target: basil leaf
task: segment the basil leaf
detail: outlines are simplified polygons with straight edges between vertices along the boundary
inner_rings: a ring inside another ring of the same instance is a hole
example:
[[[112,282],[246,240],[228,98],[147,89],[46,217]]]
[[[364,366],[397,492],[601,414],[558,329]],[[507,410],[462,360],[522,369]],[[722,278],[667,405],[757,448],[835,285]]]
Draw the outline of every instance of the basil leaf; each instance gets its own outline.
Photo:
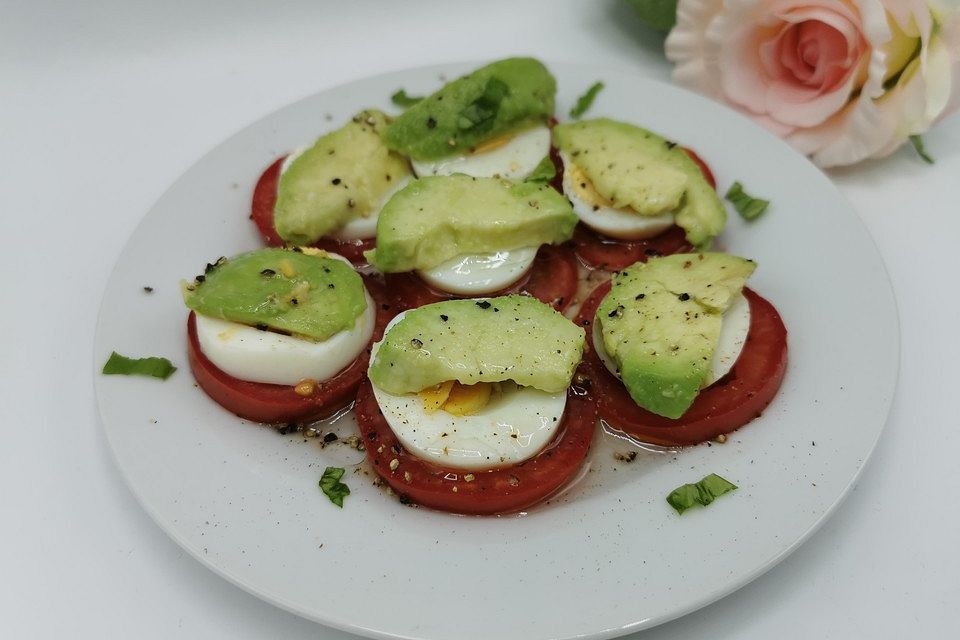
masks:
[[[421,101],[424,97],[410,96],[403,89],[401,89],[391,95],[391,100],[395,105],[406,108],[414,105]]]
[[[654,29],[664,32],[670,31],[676,23],[676,16],[678,0],[627,0],[641,19]]]
[[[712,496],[711,500],[722,495],[738,488],[737,486],[717,474],[712,473],[702,479],[698,485],[703,493],[705,492]]]
[[[348,486],[340,481],[345,472],[344,468],[330,467],[326,467],[319,482],[319,487],[330,500],[334,504],[341,508],[343,507],[343,500],[350,492]]]
[[[934,164],[935,160],[926,152],[924,142],[922,136],[918,135],[910,135],[909,139],[918,155],[928,164]]]
[[[694,506],[699,501],[699,492],[695,484],[686,484],[677,488],[667,496],[666,500],[677,512],[681,514],[686,510]]]
[[[580,118],[591,106],[599,92],[603,89],[605,85],[602,81],[598,81],[591,86],[584,94],[579,97],[576,103],[569,113],[570,117],[575,118]]]
[[[160,357],[151,357],[135,359],[126,357],[113,351],[102,369],[102,373],[108,375],[139,375],[155,377],[165,380],[171,376],[177,369],[168,359]]]
[[[457,124],[460,130],[481,129],[486,125],[492,125],[499,111],[500,105],[509,92],[509,88],[506,83],[492,76],[485,84],[483,93],[471,103],[460,113]]]
[[[740,216],[746,220],[754,220],[766,211],[770,203],[768,200],[752,197],[743,190],[743,185],[737,180],[729,189],[724,197],[733,204]]]
[[[737,486],[716,474],[711,474],[694,484],[686,484],[679,487],[669,494],[665,500],[680,514],[697,504],[706,506],[713,502],[716,498],[737,488]]]
[[[551,158],[547,154],[534,169],[530,175],[525,178],[525,182],[531,182],[548,183],[553,180],[556,175],[556,168]]]

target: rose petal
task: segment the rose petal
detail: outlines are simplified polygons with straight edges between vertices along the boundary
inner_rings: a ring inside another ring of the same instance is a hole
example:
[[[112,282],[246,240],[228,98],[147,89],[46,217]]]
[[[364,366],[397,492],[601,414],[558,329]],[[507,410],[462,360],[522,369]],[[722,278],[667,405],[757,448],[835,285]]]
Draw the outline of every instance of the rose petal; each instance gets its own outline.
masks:
[[[913,133],[918,133],[960,106],[960,12],[946,13],[940,0],[678,0],[678,22],[666,42],[667,57],[676,63],[674,80],[725,101],[790,142],[822,166],[842,165],[889,153]],[[922,53],[903,70],[888,67],[904,65],[909,53],[909,40],[891,42],[894,30],[900,38],[920,38]],[[898,83],[887,92],[883,84],[900,73]],[[939,24],[934,32],[933,11]]]
[[[938,118],[938,121],[960,108],[960,10],[951,15],[941,27],[941,35],[943,42],[949,53],[952,63],[951,97]]]
[[[674,81],[682,85],[693,88],[707,95],[717,97],[721,95],[716,62],[718,45],[706,38],[706,30],[714,18],[723,8],[723,0],[708,0],[710,1],[682,2],[678,3],[676,25],[670,32],[665,42],[666,57],[676,65],[673,74]]]
[[[824,167],[853,164],[871,156],[887,146],[893,134],[886,113],[881,112],[874,100],[884,93],[883,80],[885,73],[885,54],[875,47],[869,58],[866,80],[858,96],[835,115],[818,126],[797,130],[787,138],[789,142],[811,157],[816,164]],[[857,0],[861,13],[861,30],[868,42],[875,44],[885,42],[890,36],[890,29],[883,6],[875,0]]]
[[[717,43],[723,43],[718,52],[718,61],[722,94],[728,100],[754,113],[765,114],[769,113],[767,101],[768,85],[763,61],[760,56],[760,44],[765,40],[776,35],[778,22],[775,16],[758,14],[755,0],[729,0],[725,5],[726,11],[716,16],[707,29],[706,37]]]
[[[865,43],[856,26],[849,21],[848,14],[821,7],[805,7],[801,10],[783,12],[776,16],[767,16],[766,23],[777,18],[794,24],[788,31],[772,31],[773,26],[753,26],[728,3],[729,12],[717,16],[707,31],[707,37],[725,43],[718,54],[723,95],[729,100],[754,113],[766,114],[773,119],[789,126],[808,127],[819,125],[843,107],[847,102],[866,65]],[[806,84],[788,74],[787,64],[774,73],[780,61],[772,60],[782,48],[787,32],[797,29],[797,42],[804,38],[815,40],[824,56],[831,56],[818,64],[818,69],[810,76],[816,81]],[[776,42],[779,35],[781,46],[764,46],[763,38],[768,38],[767,43]],[[843,44],[854,42],[854,51],[849,51]],[[853,60],[857,66],[844,67],[848,60]]]

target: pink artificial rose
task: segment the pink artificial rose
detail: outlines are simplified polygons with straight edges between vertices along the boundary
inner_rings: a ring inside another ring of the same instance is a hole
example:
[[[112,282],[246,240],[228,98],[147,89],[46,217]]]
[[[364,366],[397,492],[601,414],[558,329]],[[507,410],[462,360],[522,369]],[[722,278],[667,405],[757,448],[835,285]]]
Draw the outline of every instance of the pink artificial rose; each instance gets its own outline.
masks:
[[[960,104],[960,13],[945,6],[946,0],[700,0],[678,0],[677,23],[666,40],[666,56],[675,63],[674,81],[733,105],[784,138],[822,167],[845,165],[891,153],[912,135],[921,133]]]

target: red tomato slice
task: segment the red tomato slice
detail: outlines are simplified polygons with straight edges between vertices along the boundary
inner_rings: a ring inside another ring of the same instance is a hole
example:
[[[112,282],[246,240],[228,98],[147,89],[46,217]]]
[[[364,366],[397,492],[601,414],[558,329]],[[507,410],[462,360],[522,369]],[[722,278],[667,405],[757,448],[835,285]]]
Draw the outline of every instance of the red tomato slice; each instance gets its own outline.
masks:
[[[563,191],[563,178],[564,166],[563,161],[559,153],[559,149],[551,144],[550,149],[549,156],[555,168],[555,174],[552,180],[550,181],[550,185],[558,192],[565,195]],[[551,130],[553,125],[551,123]]]
[[[403,500],[444,511],[466,514],[484,515],[514,512],[530,507],[554,493],[573,478],[588,453],[596,422],[595,403],[588,390],[574,386],[568,391],[566,409],[556,437],[536,456],[519,464],[498,469],[472,472],[441,467],[410,454],[403,447],[386,422],[375,399],[371,385],[368,380],[361,386],[355,407],[358,426],[364,440],[368,460],[379,474]],[[391,468],[393,460],[397,460],[397,465]]]
[[[715,191],[717,186],[715,178],[712,171],[707,164],[696,152],[691,149],[686,147],[681,147],[699,167],[705,178]]]
[[[254,221],[265,243],[269,246],[281,246],[285,244],[275,230],[273,218],[281,165],[286,156],[282,156],[270,165],[261,176],[255,187],[252,201],[250,218]],[[340,240],[325,236],[311,246],[341,255],[353,263],[358,265],[367,264],[362,252],[375,248],[375,239],[353,240]]]
[[[751,323],[746,343],[738,359],[729,373],[714,384],[702,390],[686,413],[678,419],[670,419],[652,413],[636,405],[619,379],[610,373],[599,359],[592,341],[592,323],[599,303],[610,290],[610,282],[598,286],[584,303],[576,321],[587,330],[588,337],[584,360],[589,369],[600,417],[614,427],[641,441],[666,446],[698,444],[735,430],[759,416],[776,395],[785,374],[787,359],[787,331],[776,309],[768,302],[750,289],[743,290],[751,309]]]
[[[686,239],[686,232],[680,227],[675,225],[661,234],[649,239],[629,241],[610,238],[599,234],[582,223],[576,227],[573,238],[574,249],[578,257],[589,266],[613,271],[622,269],[639,261],[645,262],[650,256],[661,256],[692,251],[694,247]]]
[[[563,246],[543,245],[539,249],[533,265],[526,275],[508,288],[488,295],[494,296],[518,293],[532,296],[562,312],[570,305],[577,291],[578,283],[578,272],[576,259],[570,249]],[[462,297],[431,288],[413,272],[385,275],[386,286],[391,296],[391,303],[397,312],[440,301]]]
[[[213,400],[229,411],[245,419],[271,424],[306,423],[326,417],[355,401],[357,388],[365,378],[369,359],[369,348],[364,350],[356,360],[332,378],[318,383],[312,395],[305,397],[296,393],[293,386],[261,383],[238,379],[217,368],[201,351],[197,336],[195,314],[191,311],[187,322],[189,363],[197,383]],[[381,283],[368,278],[365,284],[377,306],[377,316],[373,340],[379,339],[389,319]]]

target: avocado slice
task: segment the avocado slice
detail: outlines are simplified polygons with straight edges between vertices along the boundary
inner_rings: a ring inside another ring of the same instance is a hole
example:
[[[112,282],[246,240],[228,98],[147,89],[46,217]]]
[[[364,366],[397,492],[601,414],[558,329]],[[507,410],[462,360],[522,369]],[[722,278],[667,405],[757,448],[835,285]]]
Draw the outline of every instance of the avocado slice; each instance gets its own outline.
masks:
[[[595,320],[600,329],[604,349],[618,365],[622,381],[635,402],[651,412],[670,418],[679,418],[694,401],[708,372],[719,338],[722,316],[755,268],[756,263],[743,258],[721,253],[695,253],[666,256],[635,264],[613,276],[611,290],[599,305]]]
[[[388,191],[411,174],[407,161],[384,145],[379,134],[390,119],[380,111],[368,110],[355,115],[346,125],[319,138],[311,147],[295,158],[280,177],[274,212],[274,224],[279,236],[289,244],[309,245],[358,217],[366,217],[376,213]]]
[[[494,137],[545,123],[553,114],[556,89],[556,81],[543,64],[533,58],[508,58],[485,66],[447,84],[434,94],[413,105],[384,130],[384,139],[388,147],[418,160],[432,160],[461,154]]]
[[[429,387],[452,380],[468,385],[480,382],[500,382],[509,380],[550,393],[566,390],[581,359],[585,336],[584,330],[546,304],[528,296],[512,295],[485,299],[462,299],[439,302],[410,310],[390,328],[376,350],[368,372],[373,385],[393,395],[418,392]]]
[[[673,213],[677,224],[685,230],[687,240],[695,246],[704,247],[722,231],[726,222],[726,210],[720,198],[704,177],[699,167],[680,146],[652,132],[633,125],[604,118],[557,125],[553,130],[554,144],[572,160],[589,178],[597,192],[619,208],[629,207],[640,215],[651,216]]]
[[[365,289],[361,278],[350,265],[339,259],[327,257],[321,252],[310,254],[285,249],[267,248],[246,253],[208,265],[204,274],[192,283],[181,283],[185,305],[200,314],[289,334],[315,341],[322,341],[341,331],[353,328],[356,320],[367,306]]]
[[[459,255],[473,253],[484,253],[565,242],[571,237],[578,220],[568,200],[544,183],[536,182],[513,183],[496,178],[476,178],[458,174],[451,176],[431,176],[414,180],[394,195],[383,208],[378,219],[376,249],[365,252],[368,261],[383,273],[432,268]]]

